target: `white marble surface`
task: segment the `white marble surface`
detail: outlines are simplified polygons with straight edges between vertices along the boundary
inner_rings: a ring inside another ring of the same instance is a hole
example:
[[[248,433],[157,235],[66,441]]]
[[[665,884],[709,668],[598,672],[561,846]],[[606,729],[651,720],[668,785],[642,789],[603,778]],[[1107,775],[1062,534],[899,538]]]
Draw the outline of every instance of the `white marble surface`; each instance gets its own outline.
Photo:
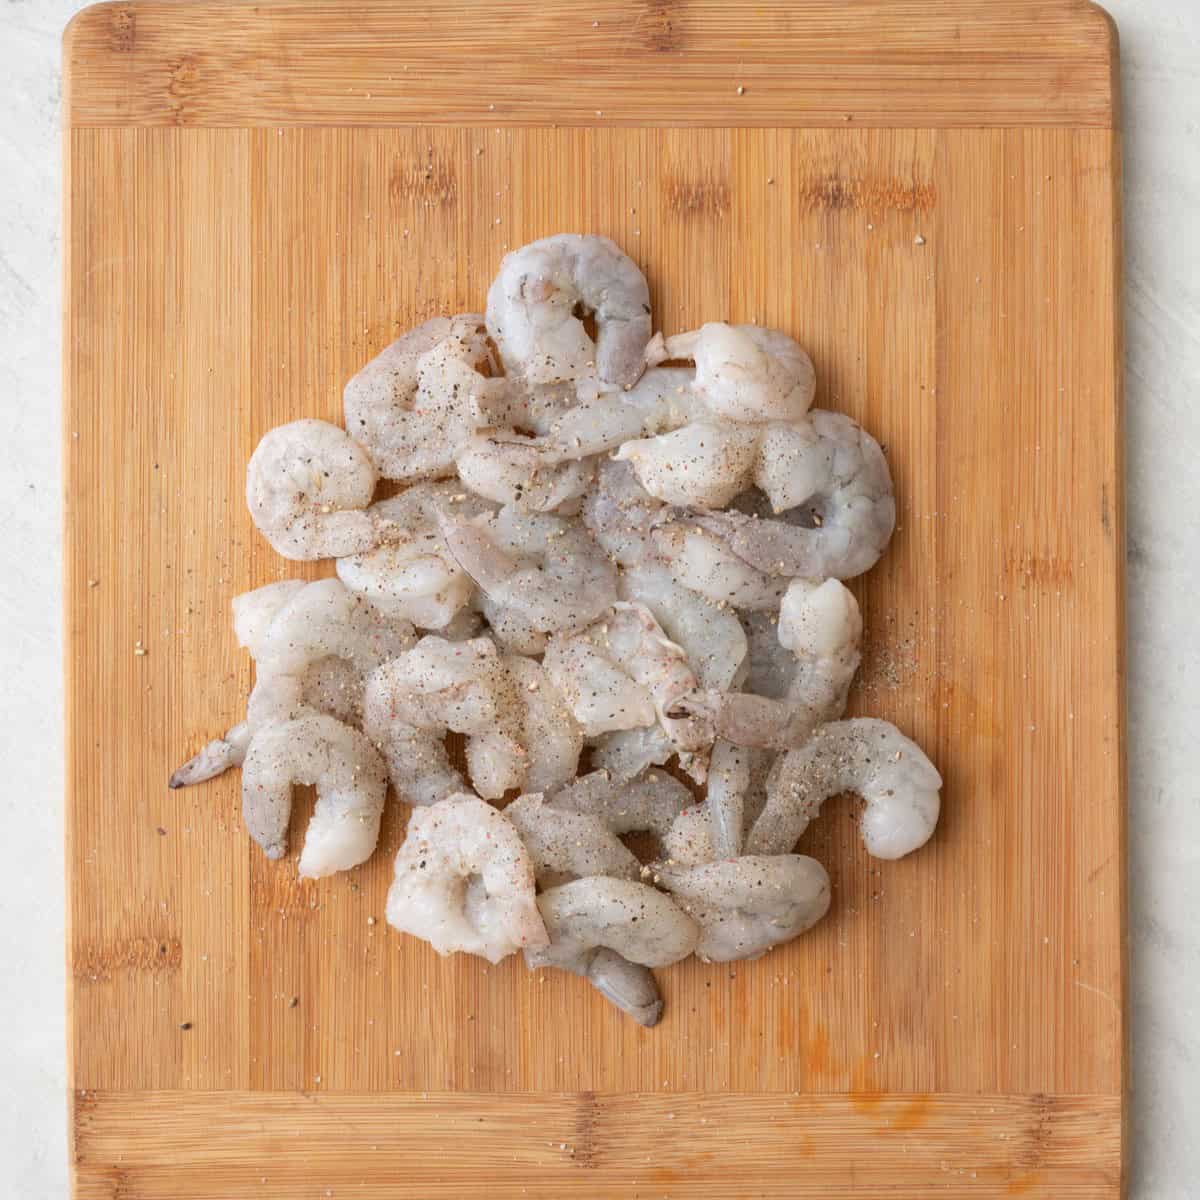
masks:
[[[1187,1200],[1200,1194],[1200,837],[1200,774],[1190,774],[1200,742],[1200,468],[1200,0],[1109,0],[1122,34],[1125,120],[1129,621],[1130,875],[1132,888],[1133,1150],[1131,1196],[1136,1200]],[[11,781],[0,797],[4,836],[13,853],[0,876],[0,958],[7,981],[0,997],[0,1157],[8,1195],[36,1200],[66,1195],[59,530],[59,37],[78,0],[0,0],[0,371],[0,396],[10,433],[0,445],[0,545],[7,568],[0,582],[0,751]]]

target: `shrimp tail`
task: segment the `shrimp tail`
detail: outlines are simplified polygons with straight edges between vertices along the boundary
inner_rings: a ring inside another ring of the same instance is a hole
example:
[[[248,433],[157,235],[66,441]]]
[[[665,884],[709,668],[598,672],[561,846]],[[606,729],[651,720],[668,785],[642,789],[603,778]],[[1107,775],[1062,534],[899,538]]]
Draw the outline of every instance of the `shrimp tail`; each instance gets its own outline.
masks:
[[[241,765],[245,756],[247,745],[246,740],[238,737],[238,731],[243,727],[237,726],[223,737],[210,741],[199,752],[173,772],[168,781],[168,788],[175,790],[203,783],[220,775],[230,768]]]
[[[644,1027],[654,1027],[662,1017],[663,1003],[655,978],[649,968],[629,961],[606,947],[600,947],[591,958],[586,971],[586,978],[603,996]]]

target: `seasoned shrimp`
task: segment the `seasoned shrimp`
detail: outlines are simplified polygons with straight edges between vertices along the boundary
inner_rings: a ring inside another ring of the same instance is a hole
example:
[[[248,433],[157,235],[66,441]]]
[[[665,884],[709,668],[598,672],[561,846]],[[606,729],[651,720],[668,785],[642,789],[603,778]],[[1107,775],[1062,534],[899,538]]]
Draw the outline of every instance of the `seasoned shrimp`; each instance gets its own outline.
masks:
[[[722,691],[729,689],[741,670],[747,654],[747,637],[736,614],[727,606],[718,606],[707,598],[678,583],[673,572],[663,563],[644,561],[622,570],[617,589],[622,599],[640,604],[650,611],[671,641],[681,646],[702,687]]]
[[[652,538],[657,552],[678,583],[700,594],[715,603],[753,611],[774,611],[778,606],[788,582],[753,566],[731,549],[719,535],[710,532],[691,514],[701,511],[666,507],[653,518]],[[726,516],[735,514],[721,513],[712,516]]]
[[[639,482],[629,463],[605,459],[599,465],[595,482],[585,498],[581,514],[584,523],[595,539],[612,558],[623,567],[633,566],[657,553],[650,536],[655,521],[664,508],[663,502],[649,495]]]
[[[751,484],[760,436],[759,428],[706,419],[693,422],[671,432],[625,442],[614,456],[618,461],[629,461],[643,487],[653,496],[675,505],[693,505],[705,508],[721,508]]]
[[[680,813],[692,803],[692,793],[681,781],[662,771],[650,769],[633,779],[619,779],[606,770],[595,770],[549,795],[548,802],[553,809],[594,816],[616,835],[634,832],[650,832],[662,838],[668,834]]]
[[[443,515],[440,525],[450,552],[492,602],[534,630],[546,633],[581,629],[600,615],[616,599],[616,574],[614,566],[580,523],[546,514],[526,514],[506,505],[495,516],[466,521]]]
[[[748,854],[778,854],[790,851],[827,798],[846,791],[859,793],[867,803],[862,819],[863,840],[870,855],[885,859],[897,859],[922,846],[931,837],[939,816],[941,777],[921,749],[888,722],[867,717],[829,723],[819,728],[803,747],[783,755],[776,763],[767,785],[767,805],[747,836]]]
[[[509,708],[518,713],[514,723],[515,738],[523,749],[525,770],[519,785],[536,792],[549,791],[564,786],[575,777],[583,744],[583,734],[562,695],[543,666],[530,659],[515,655],[504,657],[503,665],[515,696]]]
[[[386,794],[387,770],[373,746],[361,733],[324,714],[310,714],[293,720],[267,724],[256,732],[245,755],[242,780],[243,816],[249,833],[271,859],[281,858],[287,848],[287,831],[294,785],[316,785],[317,801],[298,866],[300,876],[319,877],[352,867],[366,860],[375,848]]]
[[[647,727],[613,731],[589,740],[591,748],[590,758],[592,767],[610,772],[615,779],[627,780],[636,777],[649,768],[664,765],[675,755],[675,747],[665,731],[656,723]]]
[[[532,967],[555,966],[571,969],[597,947],[606,947],[629,961],[651,967],[667,966],[692,954],[700,934],[697,926],[669,897],[647,885],[623,879],[594,877],[576,880],[544,892],[536,900],[550,938],[549,944],[525,951],[526,962]]]
[[[427,940],[442,955],[458,952],[477,954],[495,963],[519,949],[529,950],[547,945],[548,936],[536,903],[533,864],[513,825],[498,811],[476,797],[458,793],[431,806],[414,810],[395,862],[395,876],[387,897],[386,920],[399,930]]]
[[[558,885],[572,879],[599,876],[638,880],[641,867],[637,859],[599,817],[556,807],[547,802],[539,792],[519,796],[503,812],[516,829],[532,859],[538,885],[544,888]]]
[[[507,367],[533,385],[578,379],[594,373],[604,383],[622,387],[634,384],[644,368],[651,327],[648,286],[640,269],[609,238],[562,234],[529,244],[505,256],[487,298],[487,325]],[[594,316],[598,334],[594,345],[577,313],[580,308]]]
[[[557,510],[583,495],[595,473],[595,463],[583,458],[562,462],[547,461],[538,441],[509,431],[491,430],[474,436],[463,443],[456,453],[456,463],[460,480],[470,491],[502,504],[510,504],[526,512],[549,512]]]
[[[278,614],[307,584],[305,580],[293,579],[272,583],[235,596],[231,602],[234,633],[239,645],[246,649],[256,661],[262,654],[264,642],[273,621]]]
[[[774,946],[790,940],[814,926],[828,911],[831,897],[829,876],[819,862],[806,856],[789,854],[774,856],[751,856],[687,867],[660,864],[653,868],[654,881],[672,894],[683,910],[698,922],[702,931],[695,952],[702,960],[720,962],[757,958]]]
[[[714,416],[734,422],[762,422],[774,420],[799,420],[810,409],[815,392],[815,373],[810,357],[791,337],[779,331],[752,325],[731,325],[715,321],[704,325],[698,330],[667,339],[666,354],[675,359],[692,359],[695,363],[694,390]]]
[[[379,544],[371,550],[337,560],[337,574],[349,589],[368,598],[378,609],[392,616],[406,618],[421,628],[441,630],[469,603],[475,588],[448,550],[437,522],[442,511],[467,519],[492,510],[492,506],[466,493],[455,480],[416,483],[398,496],[376,503],[368,510],[380,531]]]
[[[722,859],[736,858],[740,854],[743,839],[744,801],[750,781],[749,760],[741,748],[719,738],[713,745],[706,795],[706,799],[715,857]]]
[[[385,348],[345,385],[343,401],[347,429],[367,448],[383,478],[409,481],[453,474],[455,451],[465,437],[491,423],[491,409],[502,402],[506,385],[496,369],[480,315],[468,314],[448,318],[440,316],[415,328]]]
[[[889,468],[878,443],[844,414],[813,410],[802,424],[768,426],[762,436],[755,478],[780,517],[772,518],[738,511],[714,512],[692,509],[676,515],[676,519],[705,531],[748,565],[770,576],[847,579],[866,572],[878,561],[890,539],[895,523],[895,504]]]
[[[762,622],[747,622],[755,630],[756,654],[748,692],[708,692],[704,698],[690,697],[683,701],[682,708],[709,713],[718,735],[735,744],[781,750],[801,746],[817,726],[840,717],[845,710],[850,686],[859,664],[862,621],[856,598],[843,584],[833,578],[818,585],[799,578],[791,582],[781,604],[776,638],[780,652],[792,658],[790,675],[764,648],[767,631]]]
[[[365,550],[374,544],[377,536],[373,521],[367,512],[376,484],[376,470],[366,450],[339,427],[323,421],[306,419],[276,427],[262,437],[248,464],[245,495],[252,520],[278,553],[292,560],[308,560],[341,556]]]

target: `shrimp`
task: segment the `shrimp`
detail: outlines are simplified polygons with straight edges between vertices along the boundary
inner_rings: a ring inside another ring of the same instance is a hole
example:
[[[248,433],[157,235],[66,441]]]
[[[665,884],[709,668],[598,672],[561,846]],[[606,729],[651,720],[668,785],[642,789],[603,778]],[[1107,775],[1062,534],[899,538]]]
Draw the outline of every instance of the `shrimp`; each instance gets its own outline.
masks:
[[[934,832],[939,814],[941,777],[923,751],[888,722],[869,718],[858,718],[822,725],[804,746],[779,758],[767,783],[767,805],[747,836],[748,854],[783,854],[794,846],[826,798],[848,791],[857,792],[867,803],[862,819],[863,839],[869,854],[881,859],[898,859],[925,844]]]
[[[749,685],[766,688],[766,694],[730,691],[685,698],[679,707],[709,714],[718,735],[740,746],[752,746],[780,750],[801,746],[817,726],[840,717],[845,711],[850,686],[859,664],[862,621],[856,598],[843,584],[833,578],[818,585],[798,578],[790,583],[781,605],[777,631],[778,649],[792,658],[790,675],[763,647],[766,631],[760,622],[754,622],[757,655]]]
[[[604,770],[597,769],[549,795],[548,804],[556,810],[584,814],[597,818],[616,835],[634,832],[650,832],[661,838],[667,835],[681,812],[692,803],[692,794],[684,783],[663,771],[649,769],[635,779],[621,780]]]
[[[703,961],[723,962],[757,958],[774,946],[792,939],[815,925],[827,913],[831,898],[829,875],[817,860],[804,856],[790,854],[774,856],[750,856],[686,867],[659,865],[652,869],[654,881],[673,895],[684,911],[697,921],[702,931],[695,952]]]
[[[721,738],[714,743],[710,764],[706,798],[715,858],[734,859],[740,854],[743,837],[744,797],[750,781],[749,761],[740,748]]]
[[[641,871],[638,860],[598,816],[558,808],[549,803],[538,792],[519,796],[503,812],[516,829],[532,859],[539,887],[555,886],[572,879],[600,876],[637,880]]]
[[[328,716],[315,713],[287,721],[266,724],[254,734],[244,758],[242,782],[243,816],[248,831],[270,859],[280,859],[287,850],[287,831],[294,785],[316,785],[317,801],[297,868],[301,876],[317,878],[353,867],[369,858],[376,844],[387,788],[386,768],[373,746],[361,733]]]
[[[544,514],[525,514],[507,505],[494,516],[467,521],[442,515],[441,530],[452,555],[493,603],[535,631],[546,633],[582,629],[606,610],[616,597],[616,569],[579,522]]]
[[[595,464],[583,458],[559,463],[547,462],[536,440],[509,431],[493,430],[470,437],[456,452],[456,464],[461,482],[473,492],[502,504],[510,504],[525,512],[549,512],[559,509],[582,496],[593,479]]]
[[[579,635],[552,637],[546,653],[546,669],[569,704],[585,735],[642,727],[657,721],[688,768],[703,777],[703,753],[712,742],[711,726],[702,715],[676,713],[677,701],[693,691],[698,683],[682,649],[668,639],[647,607],[618,600],[609,615]]]
[[[655,520],[665,507],[662,501],[650,496],[638,481],[629,463],[605,459],[599,464],[595,484],[585,497],[581,514],[582,520],[594,538],[613,559],[623,567],[634,566],[657,553],[651,541],[651,533]]]
[[[889,468],[878,443],[844,414],[813,410],[802,424],[768,426],[763,434],[754,475],[779,517],[769,518],[737,511],[711,512],[693,509],[673,514],[673,519],[703,530],[749,566],[770,576],[847,579],[868,571],[880,558],[890,539],[895,523],[895,504]]]
[[[491,423],[490,409],[504,402],[505,379],[489,377],[498,373],[480,315],[468,315],[435,318],[404,334],[363,367],[345,386],[343,398],[346,427],[368,450],[383,478],[410,481],[453,474],[455,450],[466,436]]]
[[[590,739],[591,751],[590,758],[593,768],[606,770],[616,779],[626,780],[634,778],[649,768],[664,765],[676,754],[675,747],[664,730],[656,723],[646,727],[615,731]]]
[[[367,510],[376,485],[376,470],[366,450],[339,427],[323,421],[306,419],[276,427],[262,437],[248,464],[245,495],[252,520],[276,551],[289,560],[309,560],[341,556],[365,550],[374,545],[378,534]]]
[[[664,563],[645,561],[625,567],[617,584],[621,599],[643,605],[659,623],[668,637],[682,647],[701,687],[723,691],[729,689],[737,677],[747,655],[747,637],[736,614],[727,606],[720,606],[677,582],[673,573]]]
[[[564,786],[575,777],[583,744],[583,734],[562,695],[543,666],[530,659],[515,655],[507,655],[502,663],[511,683],[513,697],[511,708],[520,712],[516,724],[516,739],[524,751],[525,770],[519,785],[536,792],[549,791]]]
[[[476,588],[449,551],[439,529],[438,516],[443,510],[468,519],[493,510],[489,504],[465,493],[454,480],[416,483],[398,496],[376,503],[369,511],[380,530],[379,544],[366,552],[338,559],[336,566],[338,576],[348,588],[370,600],[383,613],[408,619],[421,628],[441,630],[468,604]]]
[[[519,949],[531,950],[548,945],[548,935],[536,902],[533,864],[514,827],[499,811],[470,794],[455,794],[429,807],[414,809],[395,863],[395,876],[387,897],[386,918],[394,928],[427,940],[440,955],[461,952],[479,955],[495,963]]]
[[[815,373],[810,357],[791,337],[779,331],[752,325],[730,325],[717,322],[704,324],[699,330],[668,338],[665,348],[670,359],[692,359],[695,363],[694,390],[714,416],[734,422],[762,422],[774,420],[799,420],[810,409],[815,392]]]
[[[536,900],[549,936],[549,943],[526,951],[526,961],[530,967],[551,966],[573,969],[595,949],[603,946],[631,962],[650,967],[667,966],[692,954],[701,930],[668,896],[640,882],[604,877],[577,879],[542,893]]]
[[[721,509],[752,483],[760,434],[756,427],[705,419],[693,422],[673,431],[652,437],[626,441],[613,456],[619,461],[629,461],[643,487],[653,496],[672,504]]]
[[[651,327],[648,285],[640,269],[610,240],[602,237],[561,234],[529,244],[505,256],[487,298],[487,325],[507,367],[533,385],[578,379],[595,373],[602,382],[620,387],[634,385],[644,368]],[[576,313],[579,308],[594,315],[597,332],[595,345]]]
[[[257,659],[263,652],[262,648],[272,622],[278,614],[307,584],[305,580],[294,579],[275,582],[236,596],[231,602],[234,633],[239,645],[248,650],[253,658]]]
[[[588,955],[584,955],[569,969],[584,976],[603,996],[643,1026],[652,1028],[662,1018],[663,1002],[652,972],[645,966],[631,962],[605,947],[598,947]]]
[[[678,583],[716,603],[753,611],[775,611],[787,586],[787,579],[775,578],[751,565],[736,553],[717,535],[701,527],[703,523],[688,516],[693,510],[666,507],[654,517],[651,536],[657,552]],[[718,517],[732,514],[711,514]]]

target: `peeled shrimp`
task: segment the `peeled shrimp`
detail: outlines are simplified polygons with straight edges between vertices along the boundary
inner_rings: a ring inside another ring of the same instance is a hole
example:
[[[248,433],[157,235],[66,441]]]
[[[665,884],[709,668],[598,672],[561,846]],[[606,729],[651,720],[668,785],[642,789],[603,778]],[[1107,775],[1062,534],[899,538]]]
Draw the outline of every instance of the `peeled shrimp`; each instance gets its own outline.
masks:
[[[650,769],[633,779],[618,779],[606,770],[594,770],[548,796],[548,804],[557,810],[586,814],[598,819],[614,834],[649,831],[661,838],[667,835],[680,813],[692,803],[692,793],[681,781],[662,771]]]
[[[677,520],[705,531],[748,565],[771,576],[848,579],[869,570],[880,558],[890,539],[895,523],[895,505],[889,467],[877,442],[844,414],[813,410],[802,424],[765,427],[755,477],[780,518],[761,517],[737,511],[708,512],[697,509],[675,514]]]
[[[775,611],[789,582],[753,566],[728,546],[719,533],[709,532],[704,522],[695,516],[703,511],[667,508],[656,515],[651,535],[658,554],[671,571],[677,582],[716,603],[753,611]],[[709,516],[728,516],[741,514],[715,513]]]
[[[376,483],[376,470],[366,450],[341,428],[323,421],[306,419],[279,426],[262,437],[248,464],[245,496],[253,522],[278,553],[289,559],[306,560],[343,556],[367,549],[377,540],[374,524],[365,510],[370,503]]]
[[[647,885],[623,879],[595,877],[576,880],[544,892],[536,900],[550,938],[549,944],[525,951],[529,966],[557,966],[571,969],[597,947],[605,947],[629,961],[651,967],[667,966],[690,955],[698,942],[699,928],[669,897]]]
[[[392,616],[406,618],[421,628],[441,630],[465,607],[474,592],[474,585],[450,553],[439,529],[438,516],[444,511],[466,519],[491,510],[491,506],[468,494],[454,481],[416,483],[398,496],[376,503],[369,510],[380,531],[379,544],[370,550],[337,560],[337,574],[347,587],[369,599],[380,610]]]
[[[749,687],[761,686],[767,693],[725,691],[686,699],[682,708],[708,713],[719,736],[738,745],[787,750],[802,745],[817,726],[840,717],[845,710],[849,689],[859,664],[862,622],[856,598],[843,584],[833,578],[818,585],[799,578],[791,582],[781,604],[776,638],[781,656],[791,657],[791,676],[764,648],[766,629],[757,636],[756,675],[752,675]]]
[[[755,854],[778,854],[790,851],[827,798],[847,791],[859,793],[867,803],[861,822],[864,842],[869,853],[883,859],[897,859],[922,846],[931,837],[939,816],[941,777],[921,749],[888,722],[866,717],[830,723],[819,728],[807,744],[779,758],[767,784],[767,805],[747,837],[747,852]]]
[[[506,381],[488,376],[494,365],[480,315],[433,318],[389,345],[346,384],[343,396],[346,428],[367,448],[383,478],[411,481],[453,473],[455,452],[465,437],[491,422],[491,407],[501,403]],[[353,553],[366,547],[355,547],[340,553]]]
[[[690,793],[687,798],[688,806],[678,813],[662,840],[666,861],[672,865],[687,866],[710,862],[726,855],[717,851],[710,801],[712,795],[713,777],[724,767],[714,747],[713,765],[710,769],[709,793],[704,802],[692,805]],[[734,787],[743,783],[740,772],[743,767],[747,776],[740,800],[742,823],[736,846],[744,845],[746,835],[766,805],[766,783],[777,756],[774,752],[742,747],[738,749],[739,775],[734,778]]]
[[[595,539],[611,557],[623,567],[632,566],[657,553],[650,536],[656,519],[664,508],[663,502],[653,497],[642,487],[629,463],[605,459],[599,465],[595,482],[585,498],[581,514],[584,523]]]
[[[605,876],[635,880],[639,877],[640,865],[637,859],[598,816],[556,807],[545,800],[540,793],[531,793],[517,798],[504,809],[504,813],[516,829],[532,859],[538,885],[542,887],[556,886],[569,880],[594,876]]]
[[[625,442],[614,456],[618,461],[629,461],[643,487],[653,496],[675,505],[694,505],[706,508],[721,508],[749,486],[752,480],[760,434],[758,428],[708,419],[696,421],[668,433]]]
[[[504,657],[503,667],[512,687],[513,700],[508,709],[515,711],[514,734],[524,753],[524,770],[519,785],[529,790],[539,792],[560,788],[575,778],[583,743],[583,735],[563,697],[541,664],[514,654]]]
[[[235,596],[231,602],[233,630],[239,645],[248,650],[253,658],[257,659],[263,652],[264,642],[274,618],[307,584],[305,580],[294,579],[275,582]]]
[[[667,763],[675,754],[675,747],[665,731],[656,723],[647,727],[615,731],[590,739],[592,767],[610,772],[615,779],[632,779],[647,769]]]
[[[583,458],[559,463],[547,461],[536,440],[508,431],[493,430],[470,437],[456,452],[456,464],[461,481],[471,491],[502,504],[510,504],[526,512],[551,512],[582,496],[594,477],[594,463]]]
[[[547,945],[547,933],[536,904],[533,865],[514,827],[501,813],[473,795],[457,794],[429,807],[414,809],[395,863],[395,877],[387,896],[386,920],[397,929],[429,941],[441,955],[459,952],[481,955],[494,963],[520,949],[529,950]]]
[[[580,523],[546,514],[525,514],[508,505],[494,516],[468,521],[442,516],[441,528],[451,554],[497,607],[510,613],[535,631],[546,632],[581,629],[602,613],[616,599],[616,574],[613,565]]]
[[[758,422],[799,419],[809,410],[815,393],[815,374],[810,357],[793,339],[779,331],[752,325],[731,325],[717,322],[704,324],[699,330],[669,338],[665,347],[670,358],[695,360],[694,390],[714,416],[737,422]]]
[[[315,785],[318,797],[297,868],[301,877],[321,877],[365,862],[375,848],[386,794],[387,779],[385,765],[369,741],[359,732],[326,715],[312,714],[288,721],[267,724],[255,734],[246,753],[242,777],[243,817],[251,837],[262,846],[268,858],[279,859],[287,850],[287,831],[294,785]]]
[[[788,854],[773,856],[751,856],[687,867],[660,865],[653,868],[654,881],[672,894],[685,912],[697,921],[702,931],[695,952],[702,960],[719,962],[757,958],[773,946],[792,939],[816,924],[828,911],[831,897],[829,875],[817,860],[801,855]]]
[[[622,387],[634,384],[645,366],[645,351],[651,335],[649,292],[643,273],[611,240],[602,237],[563,234],[530,243],[506,256],[487,297],[487,325],[507,367],[533,385],[572,380],[594,373],[604,383]],[[595,317],[597,337],[594,345],[576,311],[580,307]]]

